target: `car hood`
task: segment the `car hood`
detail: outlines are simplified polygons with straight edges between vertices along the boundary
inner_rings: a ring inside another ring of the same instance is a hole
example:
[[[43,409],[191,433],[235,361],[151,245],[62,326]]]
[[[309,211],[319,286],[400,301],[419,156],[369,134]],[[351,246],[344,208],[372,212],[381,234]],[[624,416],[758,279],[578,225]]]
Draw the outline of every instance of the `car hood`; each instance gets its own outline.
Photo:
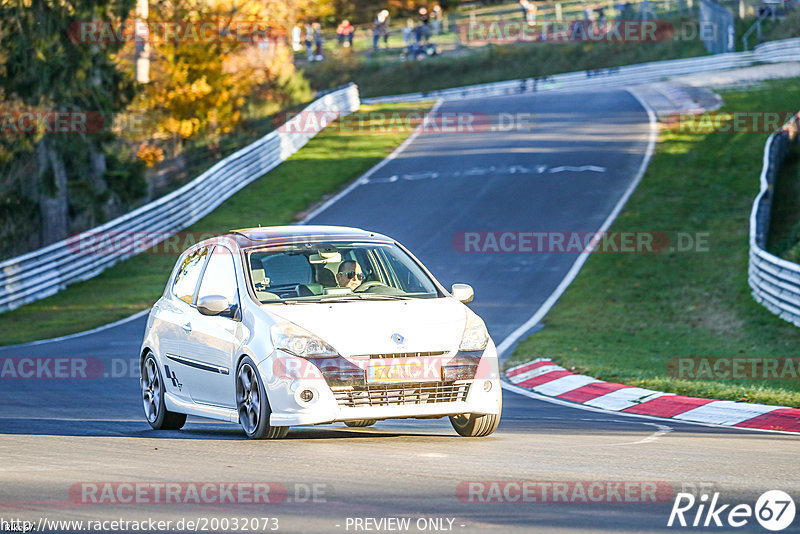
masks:
[[[449,351],[457,349],[461,341],[466,320],[466,310],[464,305],[452,298],[436,298],[387,301],[353,301],[349,302],[279,305],[263,305],[269,313],[294,323],[317,335],[345,356],[415,352]],[[397,343],[395,334],[402,336],[402,343]]]

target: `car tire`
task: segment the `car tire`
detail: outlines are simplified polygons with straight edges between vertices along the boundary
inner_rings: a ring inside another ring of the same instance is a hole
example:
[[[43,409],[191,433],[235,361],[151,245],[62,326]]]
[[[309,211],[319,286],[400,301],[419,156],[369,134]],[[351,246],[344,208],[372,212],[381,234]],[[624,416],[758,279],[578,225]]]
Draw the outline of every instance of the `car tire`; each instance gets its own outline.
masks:
[[[239,421],[249,439],[279,439],[285,437],[289,430],[289,426],[281,427],[271,426],[269,422],[271,413],[271,408],[257,367],[250,357],[244,357],[237,368],[236,381],[236,395],[237,411],[239,415]]]
[[[497,428],[501,419],[502,409],[502,396],[500,399],[499,414],[487,414],[483,415],[471,414],[462,414],[449,417],[455,431],[460,435],[464,437],[484,437],[493,433]]]
[[[158,430],[179,430],[184,426],[187,416],[184,414],[168,411],[165,405],[164,395],[165,391],[163,377],[153,353],[148,353],[143,362],[140,371],[140,382],[142,389],[142,397],[145,416],[152,428]]]
[[[349,427],[359,428],[364,427],[368,427],[374,425],[377,421],[373,419],[366,419],[362,420],[346,421],[345,425]]]
[[[480,415],[472,414],[462,414],[455,416],[450,416],[450,420],[453,427],[458,434],[464,437],[484,437],[493,433],[499,424],[500,418],[499,414]]]

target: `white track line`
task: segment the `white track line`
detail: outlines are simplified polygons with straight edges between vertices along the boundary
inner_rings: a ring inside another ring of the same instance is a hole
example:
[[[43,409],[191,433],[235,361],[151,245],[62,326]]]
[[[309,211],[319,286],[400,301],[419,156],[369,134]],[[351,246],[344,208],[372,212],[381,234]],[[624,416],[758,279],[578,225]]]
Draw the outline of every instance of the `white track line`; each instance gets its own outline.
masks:
[[[445,100],[440,98],[435,103],[423,120],[417,127],[394,151],[341,191],[310,212],[299,224],[306,224],[309,220],[318,215],[360,185],[366,183],[373,174],[382,168],[388,163],[393,160],[411,144],[423,131],[429,120],[430,115],[434,114]]]
[[[554,291],[531,317],[502,341],[497,347],[498,355],[502,358],[508,350],[514,346],[523,335],[540,322],[546,313],[550,310],[574,279],[590,255],[591,251],[584,251],[579,255],[566,275]],[[658,122],[655,114],[648,104],[629,89],[625,88],[642,106],[648,114],[650,131],[645,155],[634,179],[598,231],[602,233],[607,230],[616,218],[642,179],[654,151],[658,136]]]

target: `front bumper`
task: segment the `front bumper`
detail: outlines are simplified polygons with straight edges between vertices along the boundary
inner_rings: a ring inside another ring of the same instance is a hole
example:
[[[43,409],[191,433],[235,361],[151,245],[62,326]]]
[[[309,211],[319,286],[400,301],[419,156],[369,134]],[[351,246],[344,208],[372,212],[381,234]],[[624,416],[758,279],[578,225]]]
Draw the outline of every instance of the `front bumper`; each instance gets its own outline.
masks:
[[[499,414],[501,407],[501,390],[495,345],[490,342],[482,356],[474,379],[431,383],[411,383],[358,389],[329,385],[321,373],[306,373],[300,378],[289,378],[275,371],[275,355],[260,362],[258,366],[265,384],[272,412],[269,424],[275,426],[288,426],[329,423],[368,419],[423,418],[435,418],[466,413],[481,414]],[[313,399],[307,403],[300,398],[300,392],[310,390],[313,394]],[[308,369],[307,362],[297,362],[302,366]]]

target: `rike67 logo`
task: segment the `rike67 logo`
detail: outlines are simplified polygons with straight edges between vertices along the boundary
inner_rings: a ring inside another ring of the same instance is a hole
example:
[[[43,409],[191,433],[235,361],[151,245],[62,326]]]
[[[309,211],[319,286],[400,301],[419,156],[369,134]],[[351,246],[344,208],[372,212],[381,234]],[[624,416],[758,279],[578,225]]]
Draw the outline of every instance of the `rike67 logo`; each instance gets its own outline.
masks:
[[[795,504],[791,496],[781,490],[771,490],[762,494],[757,500],[753,508],[748,504],[718,504],[719,493],[715,492],[710,499],[708,494],[704,493],[697,498],[692,493],[677,493],[669,518],[667,526],[692,527],[731,527],[738,528],[749,524],[754,519],[764,528],[771,531],[781,531],[792,525],[796,514]]]

